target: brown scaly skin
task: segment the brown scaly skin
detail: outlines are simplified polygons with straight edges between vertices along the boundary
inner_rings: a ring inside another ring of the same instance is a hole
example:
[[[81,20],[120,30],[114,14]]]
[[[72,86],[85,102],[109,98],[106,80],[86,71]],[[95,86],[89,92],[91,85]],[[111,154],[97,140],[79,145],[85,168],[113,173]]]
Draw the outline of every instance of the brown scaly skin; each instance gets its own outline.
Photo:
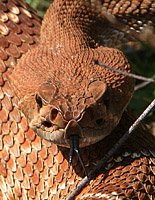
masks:
[[[127,41],[128,40],[132,40],[135,38],[142,41],[147,41],[151,46],[155,48],[155,31],[153,27],[155,26],[155,20],[154,16],[155,8],[155,4],[154,0],[121,0],[111,1],[109,0],[105,1],[101,1],[99,0],[97,6],[96,4],[96,9],[100,10],[102,14],[100,15],[105,17],[109,21],[108,26],[105,22],[103,26],[99,27],[97,33],[95,29],[95,35],[97,35],[97,39],[99,43],[103,44],[103,40],[105,46],[111,46],[115,47],[115,46]],[[96,2],[95,0],[91,0],[91,2]],[[113,38],[117,37],[118,39],[116,40]]]
[[[68,1],[68,4],[64,1],[55,1],[48,10],[42,24],[41,33],[41,43],[38,47],[24,55],[18,63],[11,77],[11,82],[13,86],[15,93],[19,100],[19,106],[27,118],[30,126],[38,135],[52,142],[66,147],[70,147],[70,135],[78,134],[80,138],[79,145],[81,147],[90,145],[99,141],[111,133],[118,123],[124,110],[132,95],[134,87],[134,80],[128,77],[122,76],[95,64],[94,61],[96,59],[105,64],[114,68],[131,73],[131,68],[123,54],[119,50],[99,46],[90,35],[92,31],[92,24],[96,23],[98,15],[93,13],[91,6],[87,1]],[[36,104],[36,97],[41,105]],[[116,100],[119,95],[119,101]],[[64,12],[67,9],[67,13]]]
[[[39,52],[33,58],[30,52],[16,66],[16,63],[23,53],[36,46],[38,42],[40,20],[32,9],[28,8],[25,4],[20,1],[11,0],[8,5],[6,1],[0,1],[0,7],[3,11],[0,20],[3,28],[1,32],[0,43],[0,70],[1,74],[0,79],[0,138],[0,199],[65,199],[74,189],[81,180],[83,176],[83,171],[79,162],[76,156],[73,160],[73,165],[70,170],[66,188],[65,186],[65,179],[68,162],[69,150],[46,141],[35,135],[31,128],[29,128],[23,115],[17,108],[17,100],[13,93],[8,77],[11,73],[15,65],[15,68],[11,84],[17,87],[15,92],[19,99],[21,108],[30,121],[32,116],[37,114],[33,112],[27,112],[29,107],[33,106],[33,100],[31,96],[31,104],[26,107],[27,103],[22,107],[23,103],[30,99],[26,98],[23,102],[23,96],[29,92],[35,95],[34,90],[43,97],[51,95],[41,88],[37,87],[43,80],[41,74],[46,80],[50,77],[45,77],[47,70],[47,66],[53,66],[56,74],[53,78],[58,78],[60,73],[55,70],[63,68],[68,72],[63,76],[64,80],[62,85],[69,84],[66,78],[77,72],[73,71],[73,66],[77,66],[78,63],[82,63],[80,73],[85,70],[89,71],[89,74],[83,73],[84,78],[81,81],[81,85],[80,90],[83,96],[83,89],[87,88],[84,81],[90,76],[95,73],[93,69],[99,70],[99,78],[103,76],[107,83],[107,86],[98,83],[91,88],[93,99],[89,98],[88,105],[99,100],[105,94],[106,87],[115,92],[112,97],[110,91],[108,95],[111,100],[110,112],[115,114],[118,118],[120,117],[116,107],[123,110],[129,99],[132,92],[127,91],[130,89],[124,89],[125,94],[122,98],[117,90],[111,89],[111,87],[122,89],[132,80],[120,75],[116,75],[111,72],[111,80],[109,76],[105,78],[99,67],[93,65],[92,59],[95,54],[95,58],[108,65],[116,67],[116,63],[125,70],[122,66],[129,66],[122,53],[117,50],[99,47],[90,39],[96,40],[90,28],[89,34],[84,34],[85,38],[88,35],[86,45],[82,45],[83,39],[75,40],[71,43],[67,43],[67,37],[70,38],[67,33],[62,35],[66,38],[63,42],[65,45],[57,56],[57,46],[55,42],[51,43],[50,37],[56,37],[55,32],[47,37],[41,37],[41,44],[31,52]],[[90,185],[84,188],[76,199],[130,199],[155,199],[155,177],[155,155],[154,148],[155,140],[143,127],[136,131],[134,135],[107,164],[106,168],[101,170],[94,180],[91,180]],[[124,113],[118,126],[108,137],[96,144],[91,145],[81,149],[81,153],[86,167],[89,173],[94,166],[118,140],[121,136],[128,128],[132,120],[128,113]],[[39,80],[35,74],[31,72],[29,77],[23,73],[22,67],[26,68],[28,64],[20,65],[20,63],[26,63],[26,58],[30,68],[35,65],[37,67],[35,71],[40,75]],[[78,86],[73,82],[79,83],[77,78],[69,85],[71,95],[73,90],[78,93]],[[55,107],[63,102],[64,107],[61,109],[66,110],[65,101],[63,99],[51,102]],[[78,59],[71,63],[68,56],[71,56],[75,54],[81,55]],[[59,90],[60,94],[69,92],[62,86]],[[103,110],[93,107],[93,111],[105,112],[105,107],[103,104]],[[15,76],[19,70],[21,76],[16,77],[20,84],[15,83]],[[115,62],[110,62],[109,57],[109,52],[111,58],[116,57]],[[75,108],[79,99],[75,97],[74,102]],[[120,104],[121,97],[124,102],[121,108]],[[42,35],[47,30],[42,27]],[[61,114],[57,121],[62,122]],[[117,105],[112,108],[112,101]],[[123,63],[117,58],[121,56]],[[31,79],[25,81],[24,76]],[[47,92],[55,89],[53,86]],[[56,36],[59,40],[64,38]],[[48,47],[52,47],[50,53]],[[83,99],[79,102],[83,105]],[[47,28],[46,23],[47,17],[44,23]],[[51,59],[58,57],[62,59]],[[43,63],[42,68],[38,67]],[[40,47],[46,43],[45,47]],[[101,52],[104,56],[100,57]],[[53,73],[50,67],[50,73]],[[5,14],[9,15],[8,19]],[[55,25],[57,29],[60,27]],[[94,67],[90,69],[90,65]],[[103,52],[99,51],[102,48]],[[67,114],[68,118],[71,115]],[[84,120],[83,124],[87,123]],[[13,37],[15,33],[16,37]]]

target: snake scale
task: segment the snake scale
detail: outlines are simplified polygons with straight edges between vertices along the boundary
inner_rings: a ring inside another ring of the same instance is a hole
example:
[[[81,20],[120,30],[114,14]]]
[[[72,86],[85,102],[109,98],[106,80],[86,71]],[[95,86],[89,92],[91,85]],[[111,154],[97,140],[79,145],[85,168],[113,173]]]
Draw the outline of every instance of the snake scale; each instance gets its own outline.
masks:
[[[122,0],[72,0],[55,0],[48,10],[41,25],[41,19],[33,9],[22,0],[0,0],[0,199],[5,200],[21,199],[19,200],[33,199],[37,200],[42,199],[66,199],[84,178],[85,174],[77,155],[74,156],[68,174],[67,184],[65,184],[68,166],[70,141],[72,137],[74,143],[80,146],[80,151],[86,171],[90,172],[126,131],[132,123],[134,119],[126,109],[127,104],[132,96],[134,87],[134,80],[94,64],[95,59],[111,67],[128,72],[132,72],[130,65],[122,52],[113,47],[125,42],[141,39],[141,33],[148,28],[153,31],[155,20],[154,16],[155,6],[154,0],[132,0],[128,1]],[[143,125],[136,130],[134,134],[107,163],[102,169],[95,174],[93,179],[73,198],[78,199],[128,199],[151,200],[155,199],[155,139]]]

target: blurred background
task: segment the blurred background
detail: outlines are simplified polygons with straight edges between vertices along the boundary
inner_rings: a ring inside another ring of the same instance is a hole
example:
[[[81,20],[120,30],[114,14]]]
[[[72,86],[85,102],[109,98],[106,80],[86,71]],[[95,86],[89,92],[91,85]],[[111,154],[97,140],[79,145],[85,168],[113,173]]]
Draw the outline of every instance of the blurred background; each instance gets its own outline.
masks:
[[[122,49],[128,59],[130,63],[134,69],[136,74],[147,77],[155,77],[155,49],[153,49],[148,45],[144,43],[130,43],[130,44],[126,46]],[[155,84],[151,83],[141,88],[137,90],[136,90],[131,101],[129,105],[129,107],[133,112],[136,116],[139,116],[149,104],[155,97]],[[26,0],[26,2],[32,6],[38,12],[41,17],[43,17],[50,4],[54,0]],[[155,133],[155,110],[154,112],[152,111],[149,115],[146,121],[149,125],[149,126]],[[136,85],[138,85],[142,83],[142,81],[136,80]]]

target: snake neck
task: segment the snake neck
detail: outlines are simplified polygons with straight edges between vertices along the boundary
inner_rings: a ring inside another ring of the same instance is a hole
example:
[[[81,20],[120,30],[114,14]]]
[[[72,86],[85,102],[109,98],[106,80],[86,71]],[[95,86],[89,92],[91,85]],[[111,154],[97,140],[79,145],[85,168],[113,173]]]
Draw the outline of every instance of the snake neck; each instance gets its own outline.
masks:
[[[67,1],[61,0],[59,1],[54,1],[54,2],[50,7],[45,16],[42,24],[41,33],[41,42],[43,45],[47,45],[50,50],[55,54],[59,54],[59,52],[66,53],[66,52],[70,55],[79,53],[90,47],[93,48],[96,46],[95,42],[91,36],[90,32],[92,24],[95,22],[95,12],[92,12],[91,3],[87,0],[79,1],[75,0],[71,1],[71,0]]]

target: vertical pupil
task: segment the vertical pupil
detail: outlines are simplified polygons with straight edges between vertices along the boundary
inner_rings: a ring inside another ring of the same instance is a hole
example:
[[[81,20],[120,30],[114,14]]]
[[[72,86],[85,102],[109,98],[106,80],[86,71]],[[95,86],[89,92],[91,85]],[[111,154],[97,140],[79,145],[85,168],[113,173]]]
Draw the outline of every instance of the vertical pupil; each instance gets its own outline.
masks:
[[[35,98],[36,100],[36,101],[40,108],[42,107],[42,101],[39,95],[37,93]]]

